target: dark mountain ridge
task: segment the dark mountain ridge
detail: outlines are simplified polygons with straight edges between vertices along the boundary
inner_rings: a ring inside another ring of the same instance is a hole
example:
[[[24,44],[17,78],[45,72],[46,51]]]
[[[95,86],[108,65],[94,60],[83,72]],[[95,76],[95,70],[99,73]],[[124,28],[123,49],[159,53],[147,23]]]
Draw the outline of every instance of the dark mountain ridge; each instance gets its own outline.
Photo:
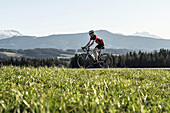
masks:
[[[89,40],[89,38],[88,33],[79,33],[75,34],[66,34],[52,35],[40,37],[30,36],[16,36],[9,38],[0,40],[0,48],[15,49],[25,49],[44,48],[48,48],[67,49],[80,49],[80,47],[85,46]],[[99,30],[94,32],[105,41],[105,46],[106,48],[123,49],[132,49],[130,50],[140,49],[153,50],[162,48],[169,49],[170,49],[170,40],[164,39],[159,39],[147,37],[135,36],[128,36],[120,34],[114,34],[108,31],[104,30]]]

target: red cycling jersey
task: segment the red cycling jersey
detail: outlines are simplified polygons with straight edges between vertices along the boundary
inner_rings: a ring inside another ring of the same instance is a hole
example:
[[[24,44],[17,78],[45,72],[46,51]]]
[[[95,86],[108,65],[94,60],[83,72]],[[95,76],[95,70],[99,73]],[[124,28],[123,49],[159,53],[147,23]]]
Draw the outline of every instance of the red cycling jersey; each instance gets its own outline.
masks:
[[[89,39],[92,40],[96,40],[94,41],[98,44],[104,44],[104,41],[98,36],[94,35],[94,36]]]

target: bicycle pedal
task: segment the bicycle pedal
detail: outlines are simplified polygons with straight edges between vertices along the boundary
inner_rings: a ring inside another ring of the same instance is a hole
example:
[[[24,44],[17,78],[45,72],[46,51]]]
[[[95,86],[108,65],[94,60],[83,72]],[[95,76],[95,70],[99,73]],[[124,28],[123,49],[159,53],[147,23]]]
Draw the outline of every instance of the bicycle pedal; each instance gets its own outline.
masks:
[[[94,64],[98,64],[99,62],[95,60],[94,63]]]

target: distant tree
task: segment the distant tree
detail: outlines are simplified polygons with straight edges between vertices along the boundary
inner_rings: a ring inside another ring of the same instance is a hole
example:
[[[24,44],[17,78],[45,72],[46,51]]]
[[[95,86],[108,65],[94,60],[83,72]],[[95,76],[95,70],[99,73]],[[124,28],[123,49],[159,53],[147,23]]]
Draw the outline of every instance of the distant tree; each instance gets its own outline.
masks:
[[[72,58],[71,59],[70,66],[68,67],[74,68],[78,68],[77,60],[78,56],[76,53],[75,56]]]

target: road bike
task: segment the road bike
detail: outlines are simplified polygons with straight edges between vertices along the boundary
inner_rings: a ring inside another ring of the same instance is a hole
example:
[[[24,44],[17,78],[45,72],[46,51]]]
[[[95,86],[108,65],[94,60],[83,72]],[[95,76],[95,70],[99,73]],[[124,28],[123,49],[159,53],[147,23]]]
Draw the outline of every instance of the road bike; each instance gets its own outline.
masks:
[[[95,58],[93,54],[90,54],[90,47],[86,47],[88,48],[82,49],[85,53],[86,51],[86,54],[80,54],[77,59],[77,61],[78,67],[83,68],[90,68],[95,67],[104,68],[108,68],[112,66],[113,60],[110,54],[101,54],[101,50],[105,48],[104,47],[98,50],[98,62],[95,62]]]

